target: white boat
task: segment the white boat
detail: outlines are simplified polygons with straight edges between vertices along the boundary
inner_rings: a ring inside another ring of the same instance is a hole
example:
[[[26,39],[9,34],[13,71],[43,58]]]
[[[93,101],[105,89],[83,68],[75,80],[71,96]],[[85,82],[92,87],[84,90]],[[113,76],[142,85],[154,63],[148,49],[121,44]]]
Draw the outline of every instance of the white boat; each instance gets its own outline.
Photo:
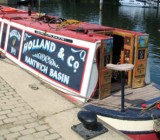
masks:
[[[150,6],[151,7],[157,8],[160,7],[160,2],[159,2],[156,0],[147,0],[147,2]]]
[[[125,6],[138,7],[150,7],[150,5],[145,1],[131,0],[119,0],[120,5]]]

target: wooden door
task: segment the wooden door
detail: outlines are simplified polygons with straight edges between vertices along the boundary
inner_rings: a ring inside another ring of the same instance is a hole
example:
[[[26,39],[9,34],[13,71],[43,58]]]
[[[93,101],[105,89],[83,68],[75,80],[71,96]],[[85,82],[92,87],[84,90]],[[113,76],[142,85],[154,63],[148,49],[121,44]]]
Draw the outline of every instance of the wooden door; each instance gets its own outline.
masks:
[[[107,40],[103,40],[101,41],[100,52],[100,56],[99,60],[100,58],[99,71],[99,98],[102,99],[110,95],[111,89],[111,70],[108,70],[106,67],[107,64],[112,62],[112,51],[113,43],[113,39],[105,39]]]
[[[137,35],[135,39],[135,48],[134,63],[133,79],[132,85],[132,89],[133,88],[143,87],[145,84],[146,67],[147,63],[148,49],[148,35],[146,34],[144,35]]]
[[[117,49],[120,50],[121,48],[121,51],[119,55],[120,55],[118,63],[113,63],[116,64],[122,64],[126,63],[133,64],[134,49],[135,43],[135,34],[134,34],[131,32],[127,32],[124,30],[116,30],[113,32],[113,36],[120,36],[116,38],[114,38],[115,42],[119,42],[116,44],[112,44],[114,45],[113,48],[113,53],[116,53],[117,55]],[[133,72],[131,71],[129,71],[125,73],[125,83],[127,87],[131,87],[132,85],[132,80]],[[120,72],[116,72],[118,71],[114,72],[116,74],[112,74],[117,78],[118,76],[118,78],[117,82],[118,80],[120,83],[121,79]],[[113,56],[113,60],[111,61],[115,62]],[[114,76],[113,78],[115,79]],[[112,55],[114,56],[114,54]]]

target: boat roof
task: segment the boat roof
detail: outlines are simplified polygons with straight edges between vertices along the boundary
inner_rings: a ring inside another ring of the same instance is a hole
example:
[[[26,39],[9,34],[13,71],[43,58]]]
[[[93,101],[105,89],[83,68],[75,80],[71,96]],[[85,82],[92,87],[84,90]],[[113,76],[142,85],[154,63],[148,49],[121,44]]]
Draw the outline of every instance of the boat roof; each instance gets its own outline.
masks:
[[[19,9],[6,6],[4,6],[0,5],[0,15],[10,14],[21,13],[27,13],[27,11]]]
[[[97,31],[106,30],[113,30],[113,29],[109,27],[101,26],[95,24],[91,24],[84,22],[80,22],[80,24],[76,26],[74,24],[72,25],[67,26],[58,28],[59,24],[53,24],[45,23],[37,18],[40,18],[35,14],[31,16],[27,16],[29,15],[24,13],[23,14],[19,13],[21,14],[9,14],[1,15],[2,20],[3,19],[6,19],[12,22],[17,23],[23,25],[27,27],[29,27],[42,31],[49,33],[52,33],[65,36],[82,40],[85,40],[91,42],[96,42],[96,41],[108,38],[112,38],[110,37],[105,35],[97,34],[91,31],[95,30]],[[83,31],[79,31],[82,29],[83,29]],[[56,17],[51,17],[54,18],[58,18]]]

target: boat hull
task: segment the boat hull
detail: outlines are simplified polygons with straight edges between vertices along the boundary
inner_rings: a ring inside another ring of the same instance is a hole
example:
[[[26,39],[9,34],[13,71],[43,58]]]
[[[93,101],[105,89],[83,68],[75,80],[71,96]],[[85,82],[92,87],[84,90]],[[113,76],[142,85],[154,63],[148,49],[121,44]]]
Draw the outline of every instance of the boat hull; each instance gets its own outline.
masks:
[[[125,6],[136,7],[144,7],[142,8],[146,7],[150,7],[148,5],[144,5],[134,4],[124,3],[120,3],[121,6]]]
[[[138,134],[130,134],[124,133],[127,135],[131,138],[135,140],[159,140],[160,138],[160,134],[155,132],[147,133],[143,132],[142,134],[136,133]]]
[[[135,1],[121,0],[119,1],[120,5],[124,6],[137,7],[150,7],[148,3],[144,2],[137,1],[135,0]]]
[[[141,110],[133,109],[126,110],[125,112],[117,111],[99,107],[92,105],[88,105],[84,107],[87,110],[95,112],[101,120],[118,130],[122,132],[128,136],[135,140],[159,140],[160,138],[160,134],[154,130],[154,125],[155,121],[157,121],[160,116],[160,114],[159,110],[155,109],[148,112],[142,113],[141,114]],[[157,118],[153,118],[153,113],[156,117]]]
[[[159,140],[160,138],[160,134],[156,132],[152,129],[153,127],[153,122],[154,124],[153,120],[147,121],[141,121],[129,120],[125,120],[115,119],[108,117],[98,116],[99,118],[108,124],[112,126],[118,130],[119,130],[134,140]],[[137,129],[138,127],[138,131],[134,131]],[[123,130],[122,129],[122,128],[126,130],[125,131]]]

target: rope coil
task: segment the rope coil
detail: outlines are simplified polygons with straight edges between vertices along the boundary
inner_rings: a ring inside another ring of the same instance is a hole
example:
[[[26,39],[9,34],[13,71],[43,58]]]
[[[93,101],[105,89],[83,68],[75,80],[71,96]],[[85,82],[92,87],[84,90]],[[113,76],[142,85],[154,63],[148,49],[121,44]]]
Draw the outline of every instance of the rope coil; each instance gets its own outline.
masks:
[[[160,118],[159,118],[156,116],[152,114],[151,115],[151,116],[154,122],[153,124],[153,128],[155,132],[160,132]],[[155,116],[155,117],[154,118],[154,116]]]
[[[74,25],[72,24],[77,25],[81,24],[80,23],[80,21],[76,20],[66,20],[61,23],[62,24],[57,25],[57,29],[65,28],[67,25]]]

